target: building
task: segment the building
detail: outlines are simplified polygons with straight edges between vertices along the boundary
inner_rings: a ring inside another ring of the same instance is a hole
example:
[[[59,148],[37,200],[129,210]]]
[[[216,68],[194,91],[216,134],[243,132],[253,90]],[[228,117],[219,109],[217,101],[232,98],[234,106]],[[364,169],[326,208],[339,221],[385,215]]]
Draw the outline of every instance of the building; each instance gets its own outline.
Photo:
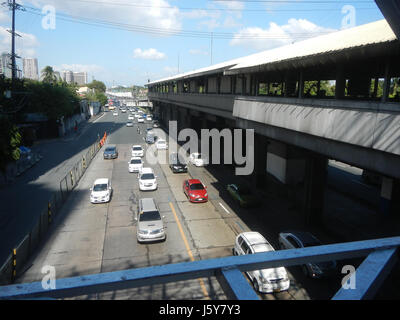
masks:
[[[3,52],[0,57],[0,74],[5,76],[7,78],[11,78],[12,76],[12,72],[11,65],[12,63],[11,58],[9,54],[5,52]]]
[[[73,81],[78,85],[82,85],[87,84],[87,72],[74,72],[73,75]]]
[[[38,60],[35,58],[24,58],[23,61],[23,77],[29,79],[35,80],[39,80],[38,64]]]

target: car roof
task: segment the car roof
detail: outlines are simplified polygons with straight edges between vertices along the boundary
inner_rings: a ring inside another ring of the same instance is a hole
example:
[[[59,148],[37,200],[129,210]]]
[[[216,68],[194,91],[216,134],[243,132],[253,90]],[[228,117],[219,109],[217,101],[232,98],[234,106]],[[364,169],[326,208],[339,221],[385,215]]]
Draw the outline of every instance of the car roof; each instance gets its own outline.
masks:
[[[140,145],[133,145],[132,148],[137,147],[141,147],[142,149],[142,146]]]
[[[248,243],[251,245],[262,244],[271,244],[258,232],[251,231],[249,232],[245,232],[241,233],[242,237],[246,238]]]
[[[189,179],[187,180],[189,184],[201,183],[202,185],[202,182],[198,179]]]
[[[105,146],[107,147],[105,148],[116,148],[116,145],[114,144],[110,144]]]
[[[130,161],[131,160],[142,160],[141,157],[131,157]]]
[[[144,169],[143,167],[141,172],[142,174],[145,173],[154,173],[152,168],[148,167],[144,167]]]
[[[142,202],[142,207],[147,207],[145,208],[149,210],[147,211],[158,210],[155,204],[155,202],[153,198],[141,198],[143,199],[138,200]]]
[[[98,178],[100,179],[96,179],[94,182],[94,184],[107,184],[109,180],[108,178]]]

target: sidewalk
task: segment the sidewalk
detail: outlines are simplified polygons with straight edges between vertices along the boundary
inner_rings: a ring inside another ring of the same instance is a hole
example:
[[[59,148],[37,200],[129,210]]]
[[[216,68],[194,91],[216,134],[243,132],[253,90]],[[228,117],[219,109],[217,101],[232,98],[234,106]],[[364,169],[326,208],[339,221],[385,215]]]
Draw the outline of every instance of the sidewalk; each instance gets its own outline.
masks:
[[[7,167],[5,174],[0,172],[0,189],[8,186],[13,183],[15,179],[30,169],[43,158],[40,149],[40,145],[50,142],[55,141],[61,141],[66,142],[71,141],[77,138],[82,134],[89,124],[103,116],[105,112],[100,112],[100,113],[88,119],[83,121],[78,124],[78,129],[75,133],[73,129],[68,131],[63,137],[59,137],[50,139],[43,139],[35,141],[31,149],[31,154],[26,158],[22,159],[22,158],[13,163],[10,163]]]

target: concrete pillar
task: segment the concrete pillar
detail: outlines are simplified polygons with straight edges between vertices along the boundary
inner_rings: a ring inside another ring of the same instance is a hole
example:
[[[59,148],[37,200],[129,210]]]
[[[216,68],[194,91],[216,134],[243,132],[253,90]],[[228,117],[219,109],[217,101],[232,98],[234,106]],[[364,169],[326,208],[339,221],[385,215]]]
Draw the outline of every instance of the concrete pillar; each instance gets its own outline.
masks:
[[[255,134],[254,141],[254,172],[252,178],[253,182],[258,190],[266,187],[267,163],[267,159],[268,141],[266,137],[261,135]]]
[[[305,169],[305,186],[304,209],[305,218],[307,224],[312,225],[317,225],[321,224],[323,215],[324,201],[325,189],[327,174],[327,167],[328,159],[322,156],[315,154],[308,156],[307,159]]]
[[[392,178],[382,177],[381,191],[380,195],[381,199],[380,204],[380,210],[382,214],[388,215],[395,212],[399,206],[399,202],[400,188],[399,182]]]

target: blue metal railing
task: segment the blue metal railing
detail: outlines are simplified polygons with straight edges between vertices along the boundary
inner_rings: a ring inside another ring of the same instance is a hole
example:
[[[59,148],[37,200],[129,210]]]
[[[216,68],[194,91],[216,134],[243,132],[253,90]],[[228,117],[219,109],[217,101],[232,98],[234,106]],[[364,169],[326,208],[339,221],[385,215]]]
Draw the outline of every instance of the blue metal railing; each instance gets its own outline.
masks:
[[[18,284],[0,287],[0,299],[11,299],[64,298],[132,288],[194,279],[213,276],[217,278],[228,299],[239,299],[250,300],[259,298],[242,272],[284,266],[284,267],[300,265],[307,263],[366,257],[363,262],[356,271],[356,282],[354,288],[350,289],[341,288],[332,299],[345,300],[373,299],[380,285],[391,270],[397,260],[397,251],[400,244],[400,237],[378,239],[318,246],[299,249],[281,250],[242,256],[235,256],[141,268],[67,278],[57,279],[55,289],[44,289],[41,282]]]

